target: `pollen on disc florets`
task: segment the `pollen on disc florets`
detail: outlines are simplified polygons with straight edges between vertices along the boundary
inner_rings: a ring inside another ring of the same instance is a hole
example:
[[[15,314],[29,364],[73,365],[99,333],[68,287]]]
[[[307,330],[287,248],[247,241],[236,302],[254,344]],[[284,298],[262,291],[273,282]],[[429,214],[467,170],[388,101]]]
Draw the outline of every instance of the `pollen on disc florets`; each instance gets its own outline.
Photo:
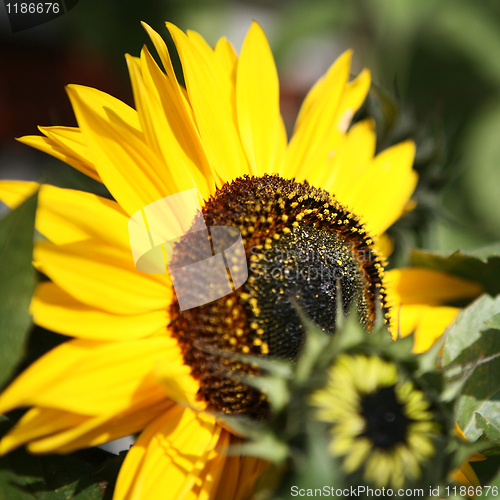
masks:
[[[301,309],[329,334],[334,332],[339,292],[346,314],[355,303],[361,322],[368,331],[374,326],[377,301],[385,308],[385,292],[383,288],[383,266],[360,220],[323,190],[312,187],[307,182],[299,183],[272,175],[260,177],[245,176],[223,186],[206,202],[203,213],[207,226],[231,226],[237,228],[242,236],[248,267],[248,280],[238,289],[216,301],[181,312],[175,299],[170,306],[171,329],[181,346],[186,364],[191,366],[193,376],[200,381],[200,397],[208,402],[209,408],[226,413],[244,413],[258,418],[266,415],[269,403],[260,392],[245,385],[244,377],[256,375],[260,370],[244,361],[241,355],[265,356],[295,361],[305,340],[305,332],[296,309]],[[176,249],[179,255],[189,252],[188,244],[181,241]]]

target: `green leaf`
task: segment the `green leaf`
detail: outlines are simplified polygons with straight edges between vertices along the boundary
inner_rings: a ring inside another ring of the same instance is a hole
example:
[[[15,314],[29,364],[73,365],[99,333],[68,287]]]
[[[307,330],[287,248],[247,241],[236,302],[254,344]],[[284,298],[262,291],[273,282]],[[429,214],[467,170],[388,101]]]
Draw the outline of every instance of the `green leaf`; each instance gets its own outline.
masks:
[[[110,462],[101,471],[97,472],[92,465],[81,458],[81,454],[74,454],[66,456],[53,455],[49,456],[39,456],[31,455],[21,449],[15,451],[0,459],[0,498],[8,500],[64,500],[68,499],[81,500],[100,500],[111,497],[108,492],[113,488],[114,481],[106,481],[108,469],[113,469],[114,478],[119,470],[110,464],[116,465],[122,461],[119,457],[109,458]]]
[[[64,456],[57,455],[39,456],[29,454],[23,449],[18,449],[0,458],[0,500],[111,500],[115,481],[120,467],[126,454],[115,456],[98,449],[94,448]],[[3,416],[0,426],[4,428],[8,427]]]
[[[411,256],[411,264],[416,267],[424,267],[451,274],[481,284],[486,292],[494,296],[500,293],[500,242],[496,244],[470,251],[457,251],[451,254],[444,256],[438,253],[431,252],[420,250],[413,250]]]
[[[487,419],[480,413],[476,412],[475,416],[477,428],[478,427],[483,430],[486,437],[491,441],[496,444],[500,444],[500,427],[498,426],[498,422],[491,422]]]
[[[495,329],[500,330],[500,314],[498,314],[486,322],[486,325],[490,327]]]
[[[477,440],[483,432],[481,417],[498,429],[500,425],[500,336],[497,330],[482,331],[479,339],[465,349],[455,361],[456,364],[462,365],[465,370],[473,371],[464,384],[456,409],[456,419],[468,440],[473,441]],[[481,414],[478,418],[476,414]]]
[[[427,373],[432,372],[436,370],[437,363],[446,340],[444,336],[441,336],[431,347],[431,348],[424,352],[419,354],[416,359],[419,365],[417,376]]]
[[[35,272],[32,266],[34,224],[37,202],[36,193],[15,210],[11,212],[0,221],[0,324],[0,343],[2,347],[0,351],[0,386],[4,384],[11,376],[23,353],[26,337],[29,331],[31,323],[29,312],[29,305],[36,283]]]
[[[500,257],[500,243],[495,243],[490,245],[468,251],[463,254],[473,258],[478,259],[486,263],[491,259],[496,257]]]
[[[484,496],[484,500],[498,500],[500,493],[500,470],[495,478],[486,486],[482,488]],[[489,485],[492,488],[488,488]]]
[[[481,334],[489,329],[486,323],[492,320],[496,315],[500,313],[500,296],[494,299],[486,295],[480,298],[468,307],[461,311],[455,322],[447,331],[447,335],[443,353],[443,362],[445,367],[458,358],[465,350],[471,346],[481,338]],[[491,355],[491,352],[485,351],[483,354],[487,356]]]

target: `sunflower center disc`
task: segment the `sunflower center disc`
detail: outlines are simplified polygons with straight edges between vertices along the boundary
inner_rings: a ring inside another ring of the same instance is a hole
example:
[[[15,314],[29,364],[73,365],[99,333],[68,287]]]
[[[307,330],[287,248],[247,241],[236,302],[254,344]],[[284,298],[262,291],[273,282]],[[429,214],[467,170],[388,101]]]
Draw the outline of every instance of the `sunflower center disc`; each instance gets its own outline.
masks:
[[[258,368],[247,363],[241,355],[264,356],[295,361],[305,341],[305,331],[298,314],[300,309],[329,334],[334,332],[338,297],[346,314],[354,303],[361,322],[369,331],[374,323],[377,298],[384,304],[382,281],[383,268],[359,219],[339,204],[325,191],[311,187],[307,182],[299,183],[268,175],[261,177],[243,177],[223,186],[205,205],[203,213],[207,226],[233,226],[242,234],[248,268],[248,278],[244,285],[221,299],[181,312],[177,300],[173,301],[170,308],[171,330],[180,343],[185,361],[192,369],[192,374],[200,383],[200,397],[208,402],[210,409],[227,413],[243,413],[262,419],[268,411],[268,402],[260,392],[245,385],[241,377],[259,374]],[[191,248],[187,239],[178,243],[176,253],[181,256],[188,254]]]
[[[396,444],[405,442],[410,421],[403,413],[403,405],[397,401],[394,386],[379,389],[375,394],[364,395],[361,401],[362,413],[366,423],[365,430],[362,435],[370,439],[377,447],[386,449],[393,448]]]

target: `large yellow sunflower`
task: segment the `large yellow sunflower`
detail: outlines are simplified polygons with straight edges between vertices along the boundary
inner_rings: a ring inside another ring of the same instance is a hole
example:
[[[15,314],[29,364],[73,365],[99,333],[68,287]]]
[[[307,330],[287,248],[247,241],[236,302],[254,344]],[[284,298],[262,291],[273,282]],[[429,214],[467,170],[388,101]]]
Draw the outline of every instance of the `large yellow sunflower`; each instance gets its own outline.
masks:
[[[274,258],[286,248],[303,246],[328,259],[333,248],[343,271],[351,269],[341,280],[344,305],[356,299],[367,330],[373,325],[376,300],[381,299],[390,308],[395,335],[417,330],[424,349],[440,335],[457,312],[437,307],[448,300],[478,295],[477,285],[428,271],[400,270],[392,272],[384,285],[383,261],[376,249],[385,230],[401,215],[418,181],[412,167],[415,145],[409,140],[375,155],[374,122],[366,119],[350,126],[351,119],[366,97],[371,82],[367,69],[349,81],[351,52],[344,53],[310,91],[303,104],[289,144],[279,110],[279,87],[275,64],[265,36],[258,24],[252,23],[239,57],[223,37],[212,50],[200,35],[168,25],[180,55],[186,88],[178,83],[166,45],[157,33],[145,25],[165,69],[161,70],[145,46],[139,58],[127,56],[136,110],[98,90],[72,85],[67,88],[79,127],[42,127],[43,136],[24,137],[20,141],[51,154],[106,185],[114,200],[83,192],[41,185],[35,226],[47,241],[37,242],[33,256],[36,267],[51,279],[38,285],[31,308],[35,323],[74,338],[44,355],[16,379],[0,397],[0,414],[20,406],[31,408],[0,444],[0,454],[26,443],[32,453],[66,453],[134,433],[142,432],[126,457],[117,482],[113,500],[202,498],[243,499],[251,494],[254,480],[265,464],[259,460],[234,454],[242,440],[220,425],[213,411],[253,413],[258,419],[266,416],[266,399],[237,381],[244,365],[221,351],[296,357],[304,334],[293,305],[297,302],[328,332],[335,328],[335,290],[301,284],[269,285],[263,289],[251,281],[221,300],[180,312],[169,274],[140,273],[133,264],[128,231],[129,218],[149,204],[173,194],[195,188],[204,202],[203,213],[209,225],[233,225],[241,231],[248,259],[260,273],[267,270],[260,252],[272,251]],[[39,185],[6,181],[1,184],[1,199],[13,208]],[[290,267],[303,271],[296,253]],[[358,259],[358,251],[368,252],[369,258]],[[419,332],[421,321],[429,326]]]

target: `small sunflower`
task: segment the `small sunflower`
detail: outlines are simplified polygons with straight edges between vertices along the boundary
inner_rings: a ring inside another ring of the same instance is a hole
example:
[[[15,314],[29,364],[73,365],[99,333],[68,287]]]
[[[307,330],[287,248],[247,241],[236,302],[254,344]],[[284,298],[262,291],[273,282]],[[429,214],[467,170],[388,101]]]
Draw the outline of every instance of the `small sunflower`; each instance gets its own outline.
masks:
[[[384,360],[377,356],[343,355],[338,358],[328,372],[328,381],[325,387],[312,395],[313,404],[318,407],[317,419],[332,424],[330,450],[336,456],[342,457],[342,468],[349,474],[363,469],[363,479],[371,485],[398,489],[421,478],[422,468],[435,453],[435,439],[441,432],[431,410],[431,402],[426,399],[423,392],[415,387],[413,383],[399,372],[395,363]]]
[[[395,295],[384,284],[383,259],[378,252],[384,231],[402,214],[418,179],[412,168],[415,146],[409,140],[375,155],[374,121],[364,120],[350,126],[351,119],[366,97],[371,79],[366,69],[349,82],[351,52],[344,53],[310,91],[303,104],[289,144],[279,110],[279,85],[273,58],[265,36],[258,24],[252,23],[239,57],[223,37],[212,50],[196,32],[184,33],[170,23],[168,27],[180,54],[186,89],[177,80],[166,45],[157,33],[145,25],[160,57],[164,72],[144,46],[140,58],[127,56],[136,109],[98,90],[71,84],[67,89],[79,127],[40,127],[44,136],[23,137],[21,141],[57,157],[106,186],[114,199],[48,185],[40,186],[36,228],[47,240],[35,243],[34,265],[51,280],[40,283],[31,304],[34,321],[41,326],[73,338],[43,356],[16,379],[0,397],[0,413],[22,406],[31,408],[0,443],[1,454],[25,443],[32,453],[67,453],[134,433],[141,433],[125,460],[116,485],[114,500],[205,498],[247,499],[264,461],[226,453],[230,444],[235,451],[242,441],[218,423],[213,411],[265,418],[268,403],[262,395],[241,383],[240,377],[253,367],[241,365],[239,353],[296,359],[306,335],[292,303],[298,302],[325,331],[334,332],[337,288],[304,272],[303,253],[312,253],[338,274],[345,309],[356,303],[366,330],[372,328],[377,300],[391,309],[396,332],[403,319],[403,294]],[[203,214],[208,226],[229,225],[239,228],[252,274],[245,285],[221,299],[181,313],[169,274],[143,274],[134,267],[127,225],[133,214],[159,199],[195,188],[203,201]],[[39,186],[35,183],[5,181],[0,186],[0,198],[13,208]],[[296,272],[294,280],[276,279],[268,265],[270,256],[283,275]],[[478,294],[477,286],[461,280],[463,298]],[[438,335],[447,324],[439,314]],[[400,270],[400,284],[405,282],[406,270]]]

